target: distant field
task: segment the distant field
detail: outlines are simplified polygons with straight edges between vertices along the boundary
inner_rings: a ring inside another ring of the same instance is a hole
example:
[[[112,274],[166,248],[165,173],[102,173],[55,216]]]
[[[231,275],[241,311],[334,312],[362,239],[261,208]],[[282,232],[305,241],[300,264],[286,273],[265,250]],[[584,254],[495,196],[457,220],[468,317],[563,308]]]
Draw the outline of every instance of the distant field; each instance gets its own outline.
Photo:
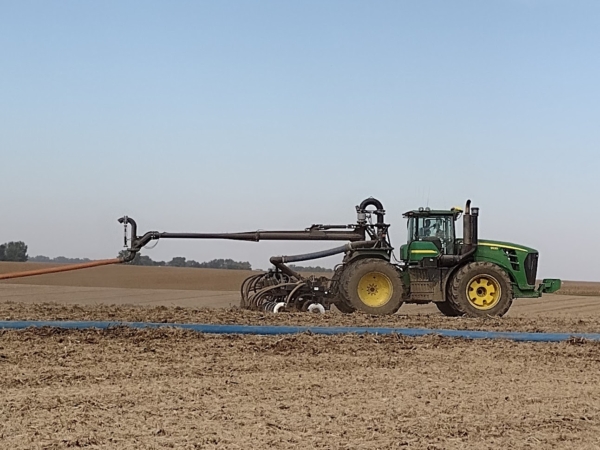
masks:
[[[3,283],[33,285],[60,286],[154,289],[198,290],[221,291],[238,291],[244,278],[258,272],[238,270],[206,269],[166,267],[150,267],[125,265],[121,264],[62,273],[50,274],[5,281]],[[37,263],[18,263],[0,262],[0,273],[5,273],[59,266],[59,264]]]
[[[61,286],[154,289],[199,290],[218,291],[237,291],[244,279],[257,272],[252,271],[163,267],[152,267],[121,265],[115,265],[70,272],[38,276],[28,278],[4,281],[4,283],[34,285]],[[600,282],[587,282],[565,281],[559,293],[564,295],[585,296],[600,296]],[[38,263],[20,263],[0,262],[0,273],[4,273],[58,266],[58,264]],[[323,272],[319,275],[329,275]]]
[[[567,281],[563,281],[562,287],[559,291],[560,294],[565,295],[592,296],[596,296],[600,295],[600,282],[583,282]]]

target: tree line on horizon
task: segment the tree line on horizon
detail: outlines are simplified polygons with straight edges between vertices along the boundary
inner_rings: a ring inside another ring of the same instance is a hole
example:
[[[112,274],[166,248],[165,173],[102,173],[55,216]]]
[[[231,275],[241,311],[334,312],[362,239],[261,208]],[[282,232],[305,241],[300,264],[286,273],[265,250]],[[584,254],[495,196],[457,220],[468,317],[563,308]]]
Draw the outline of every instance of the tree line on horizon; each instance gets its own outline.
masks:
[[[138,253],[132,262],[126,263],[131,265],[152,266],[187,267],[198,268],[236,269],[243,270],[252,270],[250,262],[241,262],[230,259],[217,259],[210,261],[200,263],[194,260],[188,260],[184,257],[174,257],[170,262],[160,261],[154,261],[149,257]],[[31,257],[27,254],[28,246],[22,241],[12,241],[0,245],[0,261],[11,262],[37,262],[44,263],[75,264],[93,261],[88,258],[71,258],[60,256],[52,258],[42,255]],[[119,257],[125,256],[127,251],[120,251]]]
[[[29,262],[54,263],[63,264],[76,264],[80,263],[91,262],[92,260],[88,258],[72,258],[61,256],[56,257],[52,258],[42,255],[37,255],[28,259]]]
[[[21,262],[25,262],[28,260],[28,256],[27,252],[28,248],[24,242],[20,241],[12,241],[0,245],[0,261]]]
[[[160,266],[179,267],[202,268],[224,269],[243,270],[252,270],[251,264],[248,262],[235,261],[231,259],[216,259],[206,262],[198,262],[194,260],[188,260],[184,257],[179,256],[172,258],[170,262],[152,260],[149,256],[137,253],[133,260],[125,264],[144,266]],[[127,250],[122,250],[117,257],[125,257],[127,254]]]
[[[179,256],[172,258],[169,262],[161,261],[154,261],[148,256],[137,253],[134,259],[128,265],[151,266],[186,267],[195,268],[227,269],[238,270],[252,270],[251,264],[246,261],[235,261],[231,259],[215,259],[205,262],[198,262],[194,260],[188,260],[184,257]],[[27,254],[28,246],[22,241],[12,241],[0,245],[0,261],[13,262],[33,262],[67,264],[75,264],[93,261],[88,258],[71,258],[60,256],[52,258],[42,255],[31,257]],[[319,266],[301,266],[292,264],[288,267],[299,272],[330,272],[333,270]],[[120,257],[125,257],[128,251],[124,250],[117,255]]]
[[[137,253],[133,260],[126,264],[144,266],[158,266],[181,267],[202,268],[221,269],[244,270],[252,270],[252,265],[248,262],[235,261],[231,259],[214,259],[210,261],[200,263],[194,260],[188,260],[184,257],[174,257],[170,262],[152,260],[149,256]],[[291,264],[289,267],[299,272],[330,272],[333,270],[319,266],[301,266]],[[127,255],[127,250],[122,250],[117,257],[123,257]]]
[[[316,273],[323,272],[332,272],[333,270],[334,269],[317,266],[302,266],[291,264],[288,266],[293,270],[297,271],[298,272],[312,272]]]

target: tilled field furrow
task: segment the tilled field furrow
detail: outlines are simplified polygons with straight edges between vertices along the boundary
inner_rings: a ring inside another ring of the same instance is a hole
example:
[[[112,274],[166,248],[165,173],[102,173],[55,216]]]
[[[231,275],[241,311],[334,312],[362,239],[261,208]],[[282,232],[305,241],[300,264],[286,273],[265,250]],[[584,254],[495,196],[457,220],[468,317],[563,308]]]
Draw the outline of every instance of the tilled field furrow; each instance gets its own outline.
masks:
[[[598,396],[600,344],[522,344],[500,341],[473,342],[435,337],[415,338],[364,336],[210,336],[178,330],[134,330],[122,328],[105,331],[28,330],[0,332],[0,428],[2,445],[16,450],[34,448],[208,448],[344,449],[401,448],[432,449],[495,448],[594,448],[600,444],[600,401]]]
[[[316,336],[308,334],[281,336],[208,335],[175,329],[137,330],[121,327],[106,330],[60,330],[50,328],[0,331],[0,449],[64,449],[82,447],[98,449],[259,449],[506,449],[599,449],[600,443],[600,344],[575,340],[558,344],[446,339],[435,336],[416,338],[368,335]],[[576,295],[598,289],[595,283],[566,283],[572,295],[516,300],[507,317],[480,319],[442,317],[433,306],[404,305],[397,315],[382,317],[332,312],[323,315],[249,312],[230,307],[239,301],[238,285],[248,272],[124,266],[22,280],[18,284],[0,283],[0,320],[102,320],[132,322],[393,327],[511,331],[600,332],[600,300]],[[0,264],[0,271],[12,271],[10,265]]]
[[[413,315],[373,316],[357,313],[349,315],[331,312],[323,315],[304,313],[284,313],[278,314],[248,311],[236,308],[224,309],[171,307],[161,306],[107,305],[63,305],[52,303],[37,304],[10,302],[0,303],[0,320],[105,320],[129,322],[238,324],[261,325],[303,325],[326,326],[357,326],[380,327],[457,329],[503,331],[595,333],[600,332],[600,318],[556,317],[531,318],[515,317],[475,319],[471,318],[450,318],[439,315]]]

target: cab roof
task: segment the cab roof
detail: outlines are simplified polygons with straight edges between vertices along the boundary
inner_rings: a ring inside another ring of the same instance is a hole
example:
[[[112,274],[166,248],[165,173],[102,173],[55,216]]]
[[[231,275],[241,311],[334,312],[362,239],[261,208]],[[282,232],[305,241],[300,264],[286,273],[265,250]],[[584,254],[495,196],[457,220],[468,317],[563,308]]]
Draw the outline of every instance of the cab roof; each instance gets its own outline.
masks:
[[[402,215],[406,218],[411,217],[419,217],[446,216],[450,216],[456,219],[462,214],[463,210],[460,208],[453,208],[449,210],[433,210],[429,208],[420,208],[417,210],[412,210],[407,212]]]

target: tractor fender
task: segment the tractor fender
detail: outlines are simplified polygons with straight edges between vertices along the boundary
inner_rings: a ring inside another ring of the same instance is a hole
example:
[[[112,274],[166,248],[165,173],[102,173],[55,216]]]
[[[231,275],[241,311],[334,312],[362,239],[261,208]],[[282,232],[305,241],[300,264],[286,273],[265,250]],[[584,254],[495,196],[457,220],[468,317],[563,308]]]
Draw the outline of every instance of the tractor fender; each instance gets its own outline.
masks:
[[[363,250],[354,251],[350,252],[345,255],[343,263],[346,265],[351,264],[359,260],[367,258],[377,259],[381,259],[391,263],[389,255],[389,251],[384,249],[367,249]]]

